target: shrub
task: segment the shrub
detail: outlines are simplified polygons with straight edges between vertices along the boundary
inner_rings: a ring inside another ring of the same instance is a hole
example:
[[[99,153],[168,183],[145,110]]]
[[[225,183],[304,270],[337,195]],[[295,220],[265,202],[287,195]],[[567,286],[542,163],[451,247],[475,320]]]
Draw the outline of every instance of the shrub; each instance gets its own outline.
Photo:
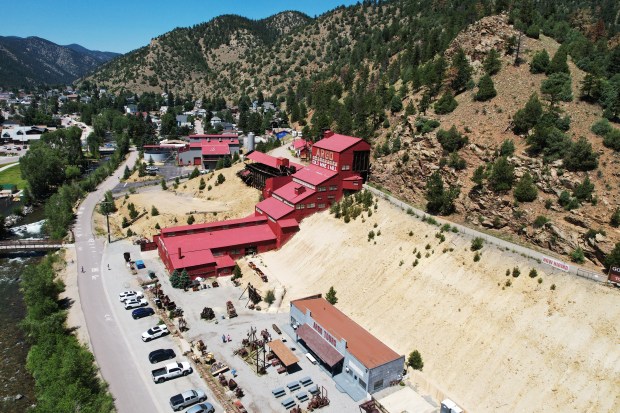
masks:
[[[206,185],[206,184],[203,178],[201,176],[198,189],[201,191],[205,189]]]
[[[500,147],[499,152],[500,156],[507,157],[509,157],[513,155],[515,151],[515,147],[514,142],[512,139],[505,139],[502,143]]]
[[[591,130],[593,133],[599,136],[604,136],[608,133],[613,129],[608,119],[603,118],[592,125]]]
[[[152,216],[158,216],[159,214],[159,213],[158,209],[154,206],[152,206],[151,213]]]
[[[616,208],[616,209],[612,215],[611,216],[610,221],[610,225],[616,228],[620,226],[620,208]]]
[[[163,177],[160,182],[162,189],[162,190],[166,190],[168,189],[166,183],[165,179]]]
[[[217,177],[216,184],[219,185],[223,184],[225,182],[225,178],[223,174],[221,172]]]
[[[555,290],[556,289],[556,285],[554,284],[553,283],[550,287],[550,290]]]
[[[127,237],[130,237],[134,235],[134,233],[131,229],[130,227],[127,231]]]
[[[529,277],[531,278],[535,278],[538,277],[538,274],[536,269],[531,269],[529,273]]]
[[[501,68],[501,63],[500,56],[497,50],[491,49],[483,62],[483,67],[485,71],[488,75],[493,75],[499,72]]]
[[[458,152],[452,152],[449,156],[447,164],[450,167],[458,171],[462,170],[466,168],[466,162],[463,158],[459,156]]]
[[[579,201],[592,201],[592,194],[594,190],[594,184],[592,184],[587,174],[583,182],[575,186],[573,192],[573,196]]]
[[[586,139],[585,137],[581,137],[578,141],[572,142],[564,157],[563,164],[570,171],[587,171],[595,169],[598,167],[598,154],[593,151],[592,146]]]
[[[407,365],[415,370],[422,370],[424,365],[421,355],[418,350],[413,350],[410,354],[407,360]]]
[[[538,278],[538,283],[541,284],[542,284],[543,280],[542,278]]]
[[[538,215],[540,216],[537,216],[533,223],[533,226],[536,228],[540,228],[546,225],[549,221],[550,220],[546,217],[542,215]]]
[[[534,24],[532,24],[527,28],[525,32],[526,36],[531,38],[538,39],[540,34],[540,29],[538,25]]]
[[[451,187],[447,190],[445,190],[441,175],[439,171],[435,171],[427,180],[426,187],[427,211],[430,213],[436,213],[448,215],[455,211],[454,201],[461,191],[458,187]]]
[[[553,106],[560,101],[567,102],[571,102],[573,98],[571,86],[571,78],[569,74],[561,72],[562,73],[553,73],[541,83],[541,92]]]
[[[442,129],[437,132],[437,138],[442,147],[445,151],[449,153],[457,151],[461,148],[468,143],[468,138],[459,133],[456,128],[456,126],[452,126],[449,130],[444,130]]]
[[[606,134],[605,135],[603,141],[604,146],[605,146],[616,151],[620,151],[620,129],[613,128],[613,129]]]
[[[192,171],[189,177],[189,179],[193,179],[199,176],[200,176],[200,172],[198,168],[196,166]]]
[[[336,291],[332,285],[326,294],[325,297],[325,298],[330,304],[334,305],[338,302],[338,298],[336,296]]]
[[[520,276],[520,269],[518,267],[514,267],[512,271],[512,275],[515,279],[516,278]]]
[[[189,215],[189,217],[187,219],[187,223],[188,225],[192,225],[195,221],[195,219],[193,215]]]
[[[477,251],[474,255],[473,260],[474,262],[478,262],[480,259],[480,255]]]
[[[535,53],[532,59],[530,66],[530,72],[534,74],[541,73],[545,73],[548,69],[550,61],[549,55],[547,51],[543,49],[543,50]]]
[[[446,91],[441,97],[434,105],[434,109],[436,113],[441,115],[450,113],[455,110],[458,104],[454,97],[450,92]]]
[[[572,251],[570,255],[571,261],[575,262],[580,264],[585,262],[585,256],[583,251],[582,248],[578,247],[578,248]]]
[[[477,251],[483,248],[484,241],[481,237],[477,237],[471,240],[471,251]]]
[[[516,200],[520,202],[531,202],[535,200],[537,196],[537,189],[530,174],[526,172],[522,178],[518,182],[514,190],[514,195]]]
[[[489,179],[489,183],[492,189],[496,192],[507,191],[511,189],[514,182],[514,166],[509,163],[506,157],[500,157],[493,165]]]
[[[542,105],[538,98],[537,94],[533,93],[530,97],[524,108],[517,111],[513,118],[513,130],[515,134],[526,134],[537,124],[541,117],[543,112]]]
[[[129,226],[129,222],[127,218],[128,217],[123,217],[122,222],[122,228],[125,228]]]

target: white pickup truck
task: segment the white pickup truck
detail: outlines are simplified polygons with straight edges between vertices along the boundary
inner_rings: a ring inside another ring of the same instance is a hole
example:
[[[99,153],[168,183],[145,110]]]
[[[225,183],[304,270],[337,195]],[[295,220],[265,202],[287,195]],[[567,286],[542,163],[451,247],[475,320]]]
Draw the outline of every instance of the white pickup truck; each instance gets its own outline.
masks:
[[[155,383],[159,383],[182,376],[186,376],[194,371],[188,362],[176,362],[165,365],[164,367],[152,370],[152,378]]]

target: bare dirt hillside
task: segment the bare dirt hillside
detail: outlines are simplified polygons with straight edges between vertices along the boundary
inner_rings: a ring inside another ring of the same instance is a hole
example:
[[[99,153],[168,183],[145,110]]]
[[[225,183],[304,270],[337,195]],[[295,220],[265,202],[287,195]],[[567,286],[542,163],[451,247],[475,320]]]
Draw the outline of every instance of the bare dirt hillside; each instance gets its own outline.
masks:
[[[286,312],[289,300],[320,292],[324,293],[333,285],[337,292],[338,307],[402,355],[418,348],[424,359],[424,371],[416,380],[424,390],[439,398],[447,395],[471,412],[610,412],[620,410],[620,398],[617,389],[620,384],[620,346],[618,325],[620,321],[620,291],[575,277],[550,272],[550,268],[490,246],[483,246],[481,261],[474,262],[469,240],[451,232],[444,233],[445,242],[438,238],[439,228],[419,221],[383,201],[378,201],[378,211],[364,221],[360,218],[347,224],[326,212],[314,215],[303,221],[299,233],[280,250],[260,256],[271,279],[277,279],[287,290],[281,309]],[[367,239],[370,230],[380,234],[370,243]],[[417,267],[412,265],[416,258],[414,251],[421,253]],[[520,268],[520,277],[511,276],[514,267]],[[537,269],[538,277],[530,278],[530,269]]]
[[[127,230],[131,229],[136,236],[151,239],[153,235],[159,233],[156,224],[163,228],[179,225],[185,225],[190,215],[194,215],[195,223],[210,222],[244,217],[253,214],[255,205],[259,198],[259,191],[246,186],[235,174],[245,166],[241,163],[237,163],[231,167],[187,181],[182,181],[176,190],[169,182],[167,191],[163,191],[159,185],[145,189],[135,194],[129,194],[116,200],[116,204],[118,211],[110,216],[110,220],[112,231],[115,236],[123,236],[127,234]],[[131,202],[140,215],[147,212],[126,228],[122,228],[123,216],[130,220],[129,209]],[[102,233],[105,228],[105,217],[96,213],[97,228]],[[220,173],[225,177],[225,181],[220,185],[216,185],[216,179]],[[199,190],[201,177],[205,181],[205,186],[204,190]],[[151,211],[154,205],[160,214],[153,216]]]

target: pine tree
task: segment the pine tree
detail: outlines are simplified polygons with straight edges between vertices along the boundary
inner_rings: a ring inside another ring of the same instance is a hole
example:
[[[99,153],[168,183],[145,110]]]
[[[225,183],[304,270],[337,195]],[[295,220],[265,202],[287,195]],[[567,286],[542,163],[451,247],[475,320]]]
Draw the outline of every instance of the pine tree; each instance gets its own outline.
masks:
[[[128,179],[131,175],[131,172],[127,165],[125,167],[123,175],[123,180],[124,180]]]
[[[578,141],[572,143],[566,152],[563,163],[566,168],[571,171],[587,171],[595,169],[598,167],[598,154],[592,150],[592,146],[585,137],[581,137]]]
[[[326,294],[325,297],[325,298],[330,304],[335,305],[338,301],[338,299],[336,295],[336,291],[332,285]]]
[[[556,73],[561,73],[570,74],[570,73],[567,61],[567,49],[563,44],[557,51],[551,60],[547,72],[548,75]]]
[[[478,190],[482,188],[483,186],[484,181],[485,177],[485,168],[482,164],[475,169],[475,170],[472,177],[472,181],[476,184],[475,185],[473,189]]]
[[[573,192],[573,196],[579,201],[591,201],[593,192],[595,187],[591,182],[587,174],[583,182],[575,186]]]
[[[422,370],[424,365],[421,355],[418,350],[413,350],[410,354],[407,360],[407,365],[415,370]]]
[[[499,72],[501,68],[501,62],[499,52],[495,49],[491,49],[487,55],[483,63],[483,67],[486,73],[491,76]]]
[[[405,115],[406,117],[414,115],[416,112],[415,108],[412,101],[411,102],[410,100],[405,109]]]
[[[515,134],[523,134],[527,133],[537,124],[541,117],[543,112],[542,104],[539,100],[537,94],[533,93],[530,97],[524,108],[517,111],[513,119],[513,130]]]
[[[191,283],[191,280],[189,275],[186,269],[183,269],[181,273],[180,280],[180,288],[181,288],[185,289],[189,287]]]
[[[446,114],[450,113],[455,110],[458,104],[453,95],[447,90],[438,101],[434,105],[434,109],[437,114]]]
[[[464,51],[459,48],[455,54],[452,59],[452,63],[451,68],[454,72],[454,76],[451,81],[450,86],[457,94],[465,90],[467,84],[471,78],[473,70],[468,61]]]
[[[515,187],[514,194],[516,200],[520,202],[531,202],[535,200],[537,196],[537,189],[530,174],[526,172],[522,178],[519,181]]]
[[[180,276],[178,270],[174,270],[170,277],[170,282],[172,287],[175,288],[180,288]]]
[[[429,213],[436,214],[448,215],[455,211],[454,201],[461,191],[458,187],[451,187],[447,190],[445,190],[442,178],[439,171],[435,171],[428,179],[425,187],[427,203],[426,208]]]
[[[474,100],[479,101],[487,101],[491,99],[497,95],[494,85],[493,81],[490,75],[486,74],[482,76],[478,84],[478,92],[474,95]]]
[[[544,48],[543,50],[535,53],[532,59],[530,66],[530,72],[534,74],[541,73],[546,73],[549,68],[550,60],[548,52]]]
[[[493,165],[489,179],[489,183],[491,188],[496,192],[500,192],[507,191],[511,189],[514,182],[514,166],[509,163],[506,157],[499,157]]]
[[[541,83],[541,92],[550,103],[551,107],[560,101],[568,102],[572,101],[571,77],[567,73],[560,72],[552,74]]]
[[[396,113],[402,111],[403,107],[401,98],[397,95],[394,95],[391,100],[390,109],[391,113]]]

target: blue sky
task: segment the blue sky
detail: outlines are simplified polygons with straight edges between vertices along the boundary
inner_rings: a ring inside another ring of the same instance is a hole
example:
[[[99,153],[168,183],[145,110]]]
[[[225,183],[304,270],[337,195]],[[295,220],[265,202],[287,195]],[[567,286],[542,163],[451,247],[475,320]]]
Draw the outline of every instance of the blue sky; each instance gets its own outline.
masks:
[[[284,10],[297,10],[314,17],[338,6],[356,4],[357,0],[298,0],[294,1],[276,0],[192,0],[165,1],[161,0],[19,0],[0,0],[0,8],[4,17],[0,29],[0,36],[37,36],[62,45],[73,43],[77,43],[89,49],[124,53],[148,44],[151,39],[178,27],[185,27],[204,22],[223,14],[237,14],[254,19],[264,18]]]

